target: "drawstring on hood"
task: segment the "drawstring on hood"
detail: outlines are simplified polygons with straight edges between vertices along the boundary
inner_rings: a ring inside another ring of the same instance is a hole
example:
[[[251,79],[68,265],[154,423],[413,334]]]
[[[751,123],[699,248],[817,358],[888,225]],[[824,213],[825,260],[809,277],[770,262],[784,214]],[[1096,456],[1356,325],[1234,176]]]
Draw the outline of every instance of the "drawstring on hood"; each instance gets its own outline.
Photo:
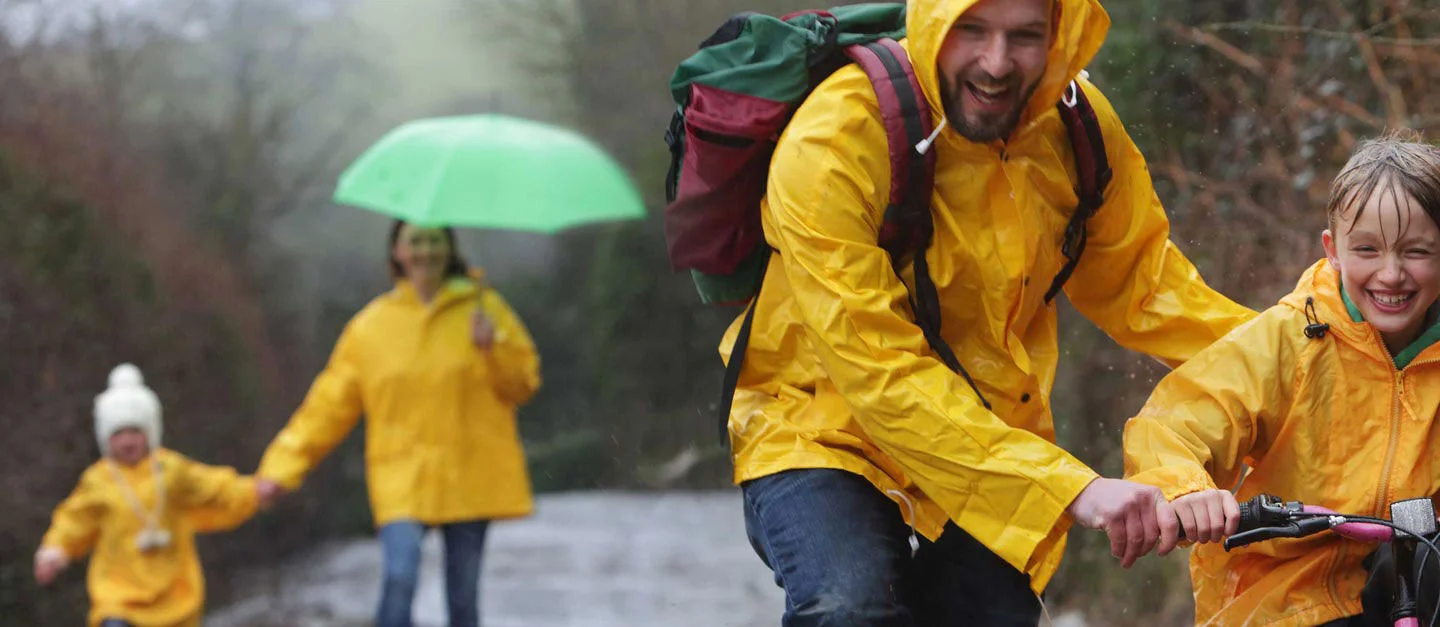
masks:
[[[934,129],[927,138],[916,144],[914,148],[918,154],[923,155],[927,152],[934,143],[942,131],[948,124],[948,118],[942,116],[940,120],[936,125]]]
[[[105,460],[109,473],[118,486],[133,511],[144,523],[144,528],[136,537],[136,548],[143,553],[165,548],[172,542],[171,532],[162,525],[166,507],[166,490],[162,466],[157,455],[151,455],[150,465],[153,477],[154,503],[153,508],[146,508],[135,489],[122,474],[117,465],[111,458]]]
[[[911,551],[911,557],[914,558],[919,548],[919,543],[915,525],[915,512],[913,503],[909,497],[901,491],[894,489],[890,489],[886,491],[886,495],[892,495],[905,504],[907,513],[906,519],[910,527],[910,533],[908,541]]]
[[[1329,330],[1329,325],[1325,323],[1321,323],[1315,308],[1313,296],[1307,296],[1305,304],[1304,313],[1307,324],[1304,328],[1303,332],[1306,337],[1312,339],[1323,339]]]

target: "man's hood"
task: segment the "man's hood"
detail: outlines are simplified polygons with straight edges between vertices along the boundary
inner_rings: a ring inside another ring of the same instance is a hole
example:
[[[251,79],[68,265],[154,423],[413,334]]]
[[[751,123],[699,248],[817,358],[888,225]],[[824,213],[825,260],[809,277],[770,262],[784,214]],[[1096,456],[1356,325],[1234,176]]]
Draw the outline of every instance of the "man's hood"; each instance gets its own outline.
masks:
[[[1020,119],[1022,124],[1054,106],[1069,83],[1074,80],[1100,49],[1110,25],[1110,19],[1097,0],[1054,0],[1057,16],[1053,43],[1049,51],[1047,69]],[[943,116],[938,66],[938,56],[945,38],[961,15],[976,4],[979,0],[909,0],[907,16],[907,44],[913,67],[932,110]]]

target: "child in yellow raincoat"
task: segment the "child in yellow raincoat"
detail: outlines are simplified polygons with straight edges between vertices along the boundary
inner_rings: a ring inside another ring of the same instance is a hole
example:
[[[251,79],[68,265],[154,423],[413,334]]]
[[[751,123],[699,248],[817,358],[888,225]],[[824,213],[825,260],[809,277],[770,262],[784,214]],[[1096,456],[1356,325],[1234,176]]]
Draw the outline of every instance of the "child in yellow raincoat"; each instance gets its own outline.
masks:
[[[1263,492],[1352,514],[1388,517],[1388,503],[1407,498],[1433,496],[1440,490],[1440,466],[1434,446],[1440,402],[1440,309],[1434,305],[1440,292],[1440,149],[1420,142],[1413,134],[1397,133],[1362,143],[1332,184],[1322,242],[1326,256],[1305,272],[1293,292],[1165,377],[1140,413],[1125,425],[1124,448],[1127,478],[1163,489],[1189,538],[1199,542],[1190,555],[1198,625],[1341,626],[1388,624],[1389,601],[1367,588],[1366,558],[1377,548],[1328,533],[1291,540],[1272,540],[1227,552],[1216,542],[1237,529],[1239,501]],[[1251,469],[1235,494],[1230,493],[1247,465]],[[1386,581],[1375,568],[1375,583]]]
[[[252,516],[259,505],[254,481],[229,468],[204,465],[161,447],[161,405],[134,365],[122,364],[111,372],[108,389],[96,398],[94,408],[96,436],[104,457],[84,472],[75,490],[59,507],[35,557],[35,576],[41,584],[49,584],[68,564],[91,553],[87,582],[91,605],[88,624],[92,627],[199,627],[204,603],[204,581],[194,542],[194,533],[234,528]]]

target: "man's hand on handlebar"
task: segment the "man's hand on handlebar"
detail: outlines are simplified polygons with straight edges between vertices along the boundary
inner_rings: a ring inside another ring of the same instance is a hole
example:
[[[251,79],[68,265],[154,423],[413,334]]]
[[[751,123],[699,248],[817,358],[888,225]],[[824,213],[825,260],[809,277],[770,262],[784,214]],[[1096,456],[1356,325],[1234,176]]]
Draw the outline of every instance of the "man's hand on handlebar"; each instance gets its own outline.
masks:
[[[1104,530],[1109,537],[1113,556],[1121,560],[1122,567],[1129,568],[1136,560],[1154,550],[1163,557],[1175,548],[1180,528],[1173,509],[1158,488],[1133,482],[1101,477],[1091,482],[1070,505],[1067,511],[1077,523],[1087,528]]]

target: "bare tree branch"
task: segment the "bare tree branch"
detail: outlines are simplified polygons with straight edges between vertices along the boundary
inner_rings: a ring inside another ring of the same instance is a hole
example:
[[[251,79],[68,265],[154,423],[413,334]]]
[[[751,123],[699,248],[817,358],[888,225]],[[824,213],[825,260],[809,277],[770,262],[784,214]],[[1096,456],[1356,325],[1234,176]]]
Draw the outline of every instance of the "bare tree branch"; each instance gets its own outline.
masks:
[[[1195,28],[1208,33],[1215,33],[1227,31],[1254,32],[1291,35],[1298,35],[1356,42],[1367,40],[1373,43],[1399,47],[1440,47],[1440,37],[1432,38],[1416,38],[1408,36],[1382,37],[1372,35],[1402,22],[1406,18],[1430,16],[1440,18],[1440,8],[1432,7],[1401,12],[1382,23],[1365,30],[1349,32],[1323,29],[1306,26],[1249,21],[1228,22],[1203,24]]]
[[[1214,35],[1168,20],[1165,27],[1197,44],[1211,49],[1258,77],[1270,78],[1269,71],[1262,61]],[[1320,109],[1330,108],[1343,113],[1376,129],[1383,128],[1384,121],[1357,104],[1335,94],[1324,97],[1327,107],[1296,91],[1292,96],[1296,104],[1305,112],[1310,112]]]

